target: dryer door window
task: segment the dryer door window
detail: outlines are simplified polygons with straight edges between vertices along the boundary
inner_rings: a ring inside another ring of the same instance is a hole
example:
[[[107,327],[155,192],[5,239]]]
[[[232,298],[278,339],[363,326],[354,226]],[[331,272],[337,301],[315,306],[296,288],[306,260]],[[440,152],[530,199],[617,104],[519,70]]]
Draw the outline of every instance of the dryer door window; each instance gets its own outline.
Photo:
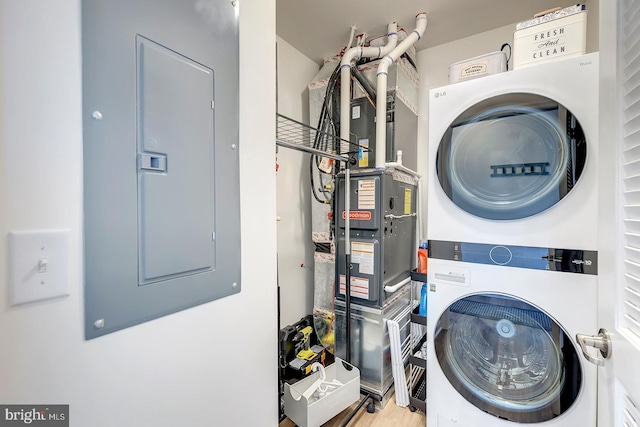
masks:
[[[493,220],[510,220],[528,217],[550,208],[570,192],[582,174],[587,155],[586,141],[582,128],[573,114],[562,105],[548,98],[531,94],[518,93],[503,95],[488,99],[466,110],[449,127],[440,141],[436,162],[437,174],[441,185],[448,197],[458,206],[473,215]]]
[[[450,383],[465,399],[483,411],[507,420],[522,423],[540,423],[561,415],[572,405],[580,392],[582,376],[578,354],[566,332],[548,315],[524,301],[500,295],[478,294],[461,299],[453,303],[438,320],[434,338],[435,350],[439,364]]]

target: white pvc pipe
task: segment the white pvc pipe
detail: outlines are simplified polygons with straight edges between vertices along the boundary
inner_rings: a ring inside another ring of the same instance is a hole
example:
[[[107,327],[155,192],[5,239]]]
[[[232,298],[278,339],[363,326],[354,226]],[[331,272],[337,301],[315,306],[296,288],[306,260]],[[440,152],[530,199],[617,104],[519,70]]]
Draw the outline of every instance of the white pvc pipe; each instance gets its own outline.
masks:
[[[427,26],[427,14],[423,12],[416,16],[416,29],[381,60],[378,66],[376,92],[377,90],[376,115],[376,147],[375,149],[376,169],[384,169],[386,160],[386,128],[387,98],[386,94],[387,90],[387,74],[389,66],[403,54],[407,49],[421,38]]]
[[[351,48],[352,43],[354,38],[355,32],[357,28],[354,24],[353,26],[352,24],[350,34],[349,41],[347,45],[347,49]]]
[[[387,103],[387,73],[385,69],[385,72],[378,71],[376,88],[377,92],[376,103],[376,135],[375,158],[375,165],[376,169],[384,169],[384,165],[386,161],[386,125]],[[381,61],[378,67],[379,70],[383,62]]]
[[[422,176],[418,173],[405,166],[400,163],[396,162],[387,162],[384,164],[384,168],[393,168],[407,173],[413,176],[419,180]]]
[[[388,285],[384,287],[385,292],[393,293],[395,292],[403,286],[411,281],[411,277],[408,277],[393,286]]]
[[[344,54],[341,61],[341,67],[340,116],[340,139],[346,141],[350,141],[350,126],[351,80],[351,62],[362,57],[371,58],[380,58],[386,55],[396,47],[397,43],[397,23],[393,22],[388,25],[387,45],[378,47],[366,47],[358,46],[348,49]]]

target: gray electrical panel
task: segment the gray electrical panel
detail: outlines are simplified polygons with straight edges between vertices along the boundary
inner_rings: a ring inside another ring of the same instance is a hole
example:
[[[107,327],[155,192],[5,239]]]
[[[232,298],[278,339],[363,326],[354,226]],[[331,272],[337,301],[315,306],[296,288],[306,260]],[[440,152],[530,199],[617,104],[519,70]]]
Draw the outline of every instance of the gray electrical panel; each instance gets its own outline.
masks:
[[[351,272],[351,295],[353,303],[367,306],[382,307],[391,294],[384,291],[384,286],[392,286],[409,277],[415,258],[414,254],[416,229],[416,199],[417,183],[414,178],[400,171],[388,169],[383,171],[358,171],[351,174],[350,208]],[[344,249],[345,241],[344,176],[340,174],[335,197],[337,208],[335,215],[337,224],[336,262],[337,266],[336,277],[336,298],[343,298],[346,284]]]
[[[238,133],[238,23],[236,6],[226,0],[205,0],[185,2],[181,0],[83,0],[82,7],[84,160],[85,335],[89,339],[200,304],[240,292],[240,247]]]

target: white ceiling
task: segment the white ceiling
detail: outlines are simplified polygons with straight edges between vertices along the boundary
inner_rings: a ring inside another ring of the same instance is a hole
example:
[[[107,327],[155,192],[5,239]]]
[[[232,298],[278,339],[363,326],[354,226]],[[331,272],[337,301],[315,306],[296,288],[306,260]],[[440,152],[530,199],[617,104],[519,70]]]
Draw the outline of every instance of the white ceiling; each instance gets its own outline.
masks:
[[[423,49],[528,19],[538,12],[559,6],[565,7],[573,3],[566,4],[571,0],[391,0],[277,0],[277,34],[308,57],[319,63],[326,57],[336,54],[348,42],[351,25],[357,25],[357,33],[366,32],[371,36],[385,34],[388,22],[396,21],[409,32],[415,28],[415,14],[426,11],[428,15],[428,25],[424,37],[416,45],[417,50]]]

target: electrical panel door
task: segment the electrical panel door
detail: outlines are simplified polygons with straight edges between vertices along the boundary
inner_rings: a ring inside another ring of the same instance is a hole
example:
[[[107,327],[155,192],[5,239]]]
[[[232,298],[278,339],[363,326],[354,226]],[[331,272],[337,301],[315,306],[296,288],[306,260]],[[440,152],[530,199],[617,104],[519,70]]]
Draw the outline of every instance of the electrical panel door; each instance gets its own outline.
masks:
[[[179,276],[213,270],[214,266],[213,215],[214,192],[213,183],[213,135],[214,125],[212,108],[214,79],[212,70],[138,35],[137,58],[138,175],[139,249],[140,285]]]

